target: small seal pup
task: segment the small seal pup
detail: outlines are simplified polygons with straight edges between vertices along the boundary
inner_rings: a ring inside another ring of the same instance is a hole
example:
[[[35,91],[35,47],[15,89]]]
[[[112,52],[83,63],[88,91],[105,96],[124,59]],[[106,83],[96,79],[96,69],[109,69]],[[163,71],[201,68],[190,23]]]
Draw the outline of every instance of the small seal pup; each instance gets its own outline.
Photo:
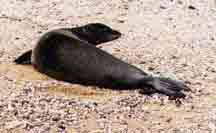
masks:
[[[121,36],[121,33],[118,31],[113,29],[108,26],[101,23],[91,23],[83,26],[72,28],[62,28],[58,30],[65,30],[70,32],[75,35],[75,36],[81,40],[86,41],[90,44],[95,45],[95,46],[99,44],[111,41],[117,39]],[[31,60],[32,50],[29,50],[20,56],[14,61],[18,64],[31,64]]]
[[[55,30],[45,33],[38,42],[34,49],[33,49],[31,62],[36,70],[58,80],[68,81],[67,82],[80,84],[87,85],[92,85],[106,88],[115,89],[141,89],[143,93],[151,93],[158,92],[172,97],[179,98],[185,97],[185,94],[181,91],[183,90],[187,91],[190,90],[184,83],[177,81],[165,78],[159,77],[154,77],[149,75],[143,71],[139,69],[134,66],[122,61],[108,53],[81,39],[68,30],[58,29],[60,30]]]

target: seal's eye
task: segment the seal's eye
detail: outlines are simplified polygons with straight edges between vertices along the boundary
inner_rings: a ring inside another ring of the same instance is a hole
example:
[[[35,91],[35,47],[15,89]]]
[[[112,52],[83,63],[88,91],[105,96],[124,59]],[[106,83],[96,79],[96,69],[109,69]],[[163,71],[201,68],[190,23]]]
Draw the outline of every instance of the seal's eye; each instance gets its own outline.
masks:
[[[90,32],[91,31],[92,31],[91,27],[87,26],[83,28],[82,27],[82,31],[86,33]]]
[[[108,31],[108,29],[107,28],[103,28],[103,31]]]
[[[86,28],[85,26],[85,30],[88,32],[95,32],[95,29],[97,29],[91,26],[87,26]]]
[[[102,30],[100,31],[105,32],[109,32],[111,30],[108,28],[102,28]]]

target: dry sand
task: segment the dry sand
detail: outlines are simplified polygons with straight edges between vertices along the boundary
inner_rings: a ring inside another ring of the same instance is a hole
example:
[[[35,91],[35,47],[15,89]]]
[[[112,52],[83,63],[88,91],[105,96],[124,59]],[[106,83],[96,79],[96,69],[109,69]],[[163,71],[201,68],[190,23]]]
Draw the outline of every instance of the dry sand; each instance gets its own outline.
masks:
[[[212,132],[216,131],[216,95],[215,91],[216,85],[216,2],[211,0],[118,0],[101,1],[99,0],[29,0],[1,0],[0,15],[0,109],[0,132],[79,132],[83,133],[90,132],[94,133],[129,132],[193,132]],[[116,91],[70,84],[56,81],[37,72],[30,66],[21,66],[13,64],[13,60],[23,52],[32,48],[42,33],[55,28],[64,27],[72,27],[87,24],[87,23],[98,22],[104,23],[122,32],[123,36],[119,39],[102,45],[100,47],[111,54],[148,72],[181,80],[186,81],[193,91],[192,93],[187,93],[187,99],[181,100],[182,104],[168,99],[167,97],[156,94],[149,96],[139,94],[137,91]]]

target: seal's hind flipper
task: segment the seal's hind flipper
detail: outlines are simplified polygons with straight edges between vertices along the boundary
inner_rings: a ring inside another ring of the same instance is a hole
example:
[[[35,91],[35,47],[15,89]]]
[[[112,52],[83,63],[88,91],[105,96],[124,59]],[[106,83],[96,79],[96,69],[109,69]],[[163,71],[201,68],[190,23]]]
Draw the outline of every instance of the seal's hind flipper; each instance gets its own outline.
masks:
[[[148,78],[151,80],[147,80],[143,83],[151,86],[152,86],[153,89],[155,89],[155,91],[166,95],[171,97],[180,98],[184,98],[186,95],[181,91],[190,91],[190,90],[184,83],[170,79],[166,78],[156,77],[152,77],[152,79]]]
[[[185,97],[186,95],[182,92],[180,91],[188,91],[190,90],[184,83],[173,80],[166,78],[155,78],[153,81],[153,85],[155,89],[159,92],[163,93],[169,96],[176,97]]]
[[[20,56],[16,59],[13,61],[17,64],[31,64],[31,60],[32,50],[30,50],[26,52]]]

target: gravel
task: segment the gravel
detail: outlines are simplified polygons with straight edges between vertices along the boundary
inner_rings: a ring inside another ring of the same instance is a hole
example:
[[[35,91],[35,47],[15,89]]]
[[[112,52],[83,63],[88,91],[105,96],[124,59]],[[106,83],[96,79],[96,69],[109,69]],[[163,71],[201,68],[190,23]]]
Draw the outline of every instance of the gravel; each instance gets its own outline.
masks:
[[[165,0],[157,1],[147,0],[143,1],[139,0],[109,0],[111,1],[91,0],[54,0],[50,1],[30,0],[6,0],[0,2],[3,6],[0,7],[0,112],[0,132],[94,132],[196,132],[210,132],[215,130],[216,126],[215,113],[216,63],[216,32],[215,28],[216,5],[214,0]],[[145,71],[153,75],[169,77],[175,79],[185,81],[192,90],[192,92],[188,92],[186,99],[170,100],[167,96],[156,94],[150,96],[139,94],[139,91],[117,91],[88,86],[74,85],[54,80],[37,72],[30,66],[21,66],[11,63],[17,56],[33,47],[40,36],[45,32],[49,30],[61,27],[72,27],[86,24],[92,22],[99,22],[104,23],[122,32],[123,36],[119,39],[99,46],[100,48],[125,61],[136,66]]]

